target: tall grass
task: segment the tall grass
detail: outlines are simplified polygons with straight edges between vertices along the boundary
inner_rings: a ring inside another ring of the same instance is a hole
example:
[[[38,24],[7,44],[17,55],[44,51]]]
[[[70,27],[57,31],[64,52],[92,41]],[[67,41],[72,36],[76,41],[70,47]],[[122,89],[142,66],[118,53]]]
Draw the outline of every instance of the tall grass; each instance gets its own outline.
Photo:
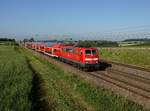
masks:
[[[59,111],[84,111],[82,110],[91,111],[140,111],[144,111],[143,107],[133,102],[129,101],[125,98],[115,94],[112,92],[108,90],[101,88],[97,87],[75,75],[71,73],[64,72],[64,70],[43,59],[36,56],[30,56],[32,55],[28,53],[30,52],[25,52],[26,55],[30,61],[30,64],[32,68],[36,71],[36,76],[38,81],[38,89],[40,89],[40,93],[38,96],[39,98],[36,103],[35,106],[42,109],[43,106],[49,105],[49,107],[47,107],[47,111],[49,109]]]
[[[39,99],[37,99],[34,105],[35,109],[41,109],[50,110],[63,111],[61,110],[68,111],[76,111],[74,110],[80,111],[87,110],[92,111],[92,107],[89,106],[85,101],[81,99],[82,97],[77,94],[68,87],[61,78],[57,76],[57,72],[58,73],[55,68],[55,67],[52,66],[50,67],[47,65],[43,63],[37,59],[32,57],[28,55],[27,55],[29,60],[30,60],[31,67],[35,70],[36,73],[35,74],[36,81],[38,81],[37,84],[36,84],[40,92],[39,93],[37,96]],[[48,105],[50,106],[47,106]]]
[[[103,48],[100,50],[100,54],[101,58],[105,59],[110,60],[116,61],[124,63],[131,64],[144,67],[146,68],[150,68],[150,49],[148,48],[140,48],[135,47],[131,48]]]
[[[14,46],[0,45],[0,111],[27,111],[31,110],[31,104],[32,104],[30,100],[30,93],[32,85],[32,73],[30,69],[28,67],[25,57],[18,52],[18,47],[16,46]]]

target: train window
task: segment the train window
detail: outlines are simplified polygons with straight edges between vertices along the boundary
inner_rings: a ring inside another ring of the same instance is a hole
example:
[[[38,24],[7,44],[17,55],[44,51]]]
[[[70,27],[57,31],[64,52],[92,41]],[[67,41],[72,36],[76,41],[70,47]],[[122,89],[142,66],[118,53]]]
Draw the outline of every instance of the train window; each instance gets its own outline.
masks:
[[[73,51],[73,49],[71,49],[68,51],[72,53]]]
[[[56,50],[58,49],[54,49],[54,52],[58,51]]]
[[[91,50],[85,50],[86,55],[91,55]]]
[[[70,48],[66,48],[67,53],[68,52],[72,52],[72,49]]]
[[[96,54],[96,50],[92,50],[92,54],[95,55]]]
[[[61,49],[65,52],[66,52],[66,48]]]
[[[90,54],[95,55],[97,53],[96,50],[85,50],[86,55],[92,55]]]
[[[73,52],[75,54],[77,54],[77,51],[74,47]]]

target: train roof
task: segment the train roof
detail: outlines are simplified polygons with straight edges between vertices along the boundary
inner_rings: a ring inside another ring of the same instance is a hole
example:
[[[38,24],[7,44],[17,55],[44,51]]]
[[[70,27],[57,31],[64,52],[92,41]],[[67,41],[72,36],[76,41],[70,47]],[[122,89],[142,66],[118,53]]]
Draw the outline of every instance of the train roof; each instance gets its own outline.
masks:
[[[98,48],[92,47],[87,47],[89,48],[83,47],[75,47],[78,48],[85,50],[96,50]]]
[[[52,47],[57,48],[59,48],[63,46],[63,44],[61,43],[55,43],[57,44],[53,44]]]
[[[47,47],[51,47],[55,44],[57,43],[55,42],[45,42],[45,43]]]

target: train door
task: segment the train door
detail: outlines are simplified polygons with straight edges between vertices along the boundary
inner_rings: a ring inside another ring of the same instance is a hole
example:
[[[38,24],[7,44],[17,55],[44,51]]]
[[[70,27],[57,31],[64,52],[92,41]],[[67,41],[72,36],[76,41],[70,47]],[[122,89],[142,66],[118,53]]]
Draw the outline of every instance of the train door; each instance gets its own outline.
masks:
[[[80,56],[80,60],[82,63],[83,59],[83,51],[81,49],[79,56]]]

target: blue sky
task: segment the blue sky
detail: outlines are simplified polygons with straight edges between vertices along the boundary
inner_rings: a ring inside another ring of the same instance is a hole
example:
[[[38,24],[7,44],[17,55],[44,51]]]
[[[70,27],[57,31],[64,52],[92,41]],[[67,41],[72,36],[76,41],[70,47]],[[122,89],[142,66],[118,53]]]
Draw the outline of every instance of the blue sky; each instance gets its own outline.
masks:
[[[109,33],[119,33],[117,32],[124,33],[135,32],[135,33],[143,31],[149,32],[150,26],[150,0],[0,0],[0,36],[8,35],[15,36],[22,38],[25,36],[28,36],[37,34],[42,36],[59,35],[74,35],[73,38],[77,35],[84,36],[90,36],[94,35],[93,38],[102,34]]]

